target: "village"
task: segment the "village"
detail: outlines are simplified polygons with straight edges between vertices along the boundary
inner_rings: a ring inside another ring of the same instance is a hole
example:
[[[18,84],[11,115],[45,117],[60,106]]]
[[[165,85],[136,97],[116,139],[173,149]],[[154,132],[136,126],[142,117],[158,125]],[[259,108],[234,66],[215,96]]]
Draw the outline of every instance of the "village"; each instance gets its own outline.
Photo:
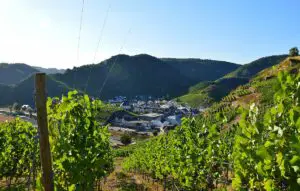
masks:
[[[113,105],[119,106],[122,110],[113,114],[108,121],[111,125],[112,128],[116,127],[120,127],[134,130],[140,132],[151,132],[155,131],[162,132],[166,130],[171,129],[181,124],[181,118],[185,116],[192,116],[197,114],[203,110],[199,109],[195,109],[188,106],[180,104],[173,100],[168,101],[163,99],[147,99],[138,97],[137,99],[127,100],[126,97],[118,96],[113,99],[107,101]]]
[[[160,98],[155,99],[148,97],[137,96],[133,99],[129,100],[123,96],[117,96],[112,99],[106,101],[106,103],[120,109],[112,113],[105,123],[105,124],[109,126],[109,130],[112,134],[111,138],[111,142],[114,147],[124,146],[121,140],[121,136],[124,134],[128,134],[133,137],[141,136],[145,138],[159,134],[161,134],[176,127],[181,124],[182,117],[195,115],[204,109],[195,109],[186,105],[180,104],[173,100],[167,100]],[[3,120],[18,117],[33,124],[35,126],[37,126],[36,115],[35,110],[28,105],[19,105],[15,103],[15,104],[7,108],[0,108],[0,114]]]

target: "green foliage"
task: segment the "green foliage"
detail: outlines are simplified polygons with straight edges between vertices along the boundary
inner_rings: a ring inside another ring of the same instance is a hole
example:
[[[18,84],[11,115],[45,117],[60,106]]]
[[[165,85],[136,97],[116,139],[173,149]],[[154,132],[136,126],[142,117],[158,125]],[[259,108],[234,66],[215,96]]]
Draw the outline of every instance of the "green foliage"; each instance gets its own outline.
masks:
[[[298,159],[297,158],[300,154],[300,137],[299,133],[300,121],[300,109],[299,105],[300,87],[299,88],[300,76],[294,78],[286,73],[279,73],[279,89],[276,93],[274,99],[275,105],[264,113],[264,120],[258,122],[258,108],[253,105],[249,111],[244,111],[242,120],[240,122],[240,130],[236,135],[235,145],[233,153],[235,164],[234,166],[235,176],[233,184],[237,189],[244,188],[272,190],[299,190],[300,184],[296,182],[300,176]]]
[[[57,187],[66,190],[75,186],[79,189],[84,190],[92,190],[95,181],[108,174],[112,169],[112,155],[109,140],[110,135],[107,127],[101,127],[96,118],[102,104],[99,100],[91,101],[87,95],[81,96],[75,91],[73,92],[69,92],[67,97],[63,96],[61,100],[57,98],[49,99],[47,103],[48,109],[48,118],[51,135],[50,140],[53,161],[53,165],[55,176],[55,183]]]
[[[188,190],[214,189],[219,181],[225,186],[231,182],[229,172],[233,173],[232,186],[237,190],[300,190],[300,184],[300,99],[300,75],[296,76],[292,76],[287,73],[280,73],[276,85],[276,93],[274,93],[274,105],[270,108],[266,108],[262,110],[253,103],[249,110],[244,109],[240,109],[240,122],[236,125],[228,126],[228,118],[225,110],[219,109],[229,107],[227,106],[215,105],[215,117],[209,118],[206,117],[194,119],[183,119],[182,125],[174,130],[165,135],[159,136],[149,141],[146,145],[135,150],[126,160],[124,164],[124,168],[130,171],[134,171],[147,174],[152,177],[164,180],[169,179],[174,180],[179,187]]]
[[[198,83],[195,85],[190,87],[189,89],[189,93],[196,93],[205,88],[211,84],[213,84],[213,82],[208,81],[205,81]]]
[[[206,106],[208,106],[217,101],[219,101],[223,98],[233,89],[248,82],[248,80],[243,78],[227,78],[223,79],[220,79],[214,82],[211,82],[205,85],[205,83],[200,83],[196,85],[194,90],[191,92],[187,94],[180,97],[179,98],[180,102],[183,102],[188,104],[193,107]]]
[[[21,109],[21,105],[19,103],[15,102],[12,107],[14,111],[20,111]]]
[[[251,78],[264,69],[280,63],[280,62],[286,58],[286,55],[280,55],[278,56],[272,56],[261,58],[250,63],[241,66],[232,72],[221,78],[213,82],[201,82],[191,87],[189,93],[183,96],[179,97],[181,102],[185,102],[195,107],[209,105],[214,102],[219,101],[227,95],[233,90],[239,86],[247,83]],[[233,96],[228,101],[236,99]]]
[[[180,103],[186,103],[190,106],[193,107],[206,106],[210,105],[213,101],[208,95],[206,92],[199,92],[197,93],[190,93],[177,98],[177,101]]]
[[[24,178],[28,178],[35,177],[40,166],[39,159],[38,141],[37,130],[31,123],[25,122],[18,119],[8,122],[0,123],[0,180],[4,178],[8,179],[8,183],[7,188],[10,188],[12,185],[12,181],[14,181],[14,185],[17,186],[22,182]]]
[[[209,124],[198,124],[196,120],[183,119],[181,126],[170,132],[167,135],[155,137],[142,147],[137,148],[133,154],[124,162],[124,169],[145,173],[156,178],[164,180],[171,176],[182,188],[195,190],[199,190],[202,188],[212,188],[216,186],[213,180],[220,178],[223,170],[228,168],[228,164],[223,163],[224,158],[228,162],[230,156],[227,147],[231,143],[220,145],[222,138],[228,134],[220,134],[220,126]]]
[[[263,81],[255,82],[251,85],[256,89],[257,92],[261,94],[260,103],[262,104],[266,104],[270,105],[274,103],[273,97],[276,92],[276,87],[277,79],[275,78],[273,79],[265,80]]]
[[[298,56],[299,55],[299,51],[297,47],[294,47],[290,49],[289,52],[289,56],[293,57],[294,56]]]
[[[87,95],[80,95],[75,91],[69,93],[67,97],[63,96],[61,100],[58,98],[49,98],[47,103],[50,138],[50,145],[52,154],[55,188],[59,190],[92,190],[94,187],[94,183],[110,173],[113,167],[113,154],[110,145],[108,128],[100,125],[98,121],[99,115],[106,106],[98,100],[91,101]],[[25,186],[29,189],[31,185],[36,189],[41,190],[41,172],[39,168],[40,164],[39,160],[37,128],[32,126],[32,124],[17,119],[13,121],[0,124],[0,180],[5,177],[8,181],[7,189],[11,188],[24,190]],[[10,184],[14,184],[13,188]]]
[[[145,146],[148,141],[149,140],[142,140],[144,141],[139,141],[135,144],[131,144],[126,146],[114,149],[113,148],[114,157],[126,157],[133,153],[136,149],[140,148]]]
[[[126,145],[130,144],[132,142],[132,138],[128,133],[124,133],[121,137],[120,139],[123,144]]]

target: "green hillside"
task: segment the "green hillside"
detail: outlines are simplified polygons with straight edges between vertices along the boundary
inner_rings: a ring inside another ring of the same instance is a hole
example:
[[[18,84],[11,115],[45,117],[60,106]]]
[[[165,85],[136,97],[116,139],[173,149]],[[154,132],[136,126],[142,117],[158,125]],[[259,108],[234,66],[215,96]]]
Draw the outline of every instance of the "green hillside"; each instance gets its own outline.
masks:
[[[15,102],[17,102],[21,104],[25,104],[34,105],[34,75],[33,75],[16,85],[6,86],[8,85],[0,85],[0,105],[10,105],[14,103]],[[48,75],[46,79],[47,95],[51,97],[60,96],[67,93],[67,92],[72,89],[70,88],[65,84],[56,80],[49,76]]]
[[[207,106],[211,105],[214,101],[219,101],[231,91],[239,86],[247,83],[254,76],[261,71],[265,69],[278,64],[285,59],[288,55],[280,55],[274,56],[264,57],[247,64],[241,66],[234,71],[217,80],[213,82],[201,82],[191,87],[189,93],[176,99],[179,101],[187,103],[194,107],[203,106]]]
[[[102,85],[106,81],[105,85],[102,90],[100,97],[102,99],[108,99],[120,95],[131,97],[138,95],[149,95],[157,97],[165,96],[174,97],[181,95],[187,92],[189,87],[199,82],[200,81],[215,80],[232,71],[238,67],[239,65],[227,62],[219,61],[195,59],[161,59],[145,54],[131,56],[121,55],[114,56],[98,64],[84,66],[68,70],[63,74],[59,74],[53,75],[54,78],[67,84],[71,87],[75,87],[76,89],[85,90],[90,95],[95,96],[99,96]]]
[[[166,58],[165,58],[160,59],[169,65],[175,68],[183,75],[198,83],[198,82],[205,81],[211,81],[220,78],[220,76],[224,76],[224,72],[229,71],[233,71],[239,67],[241,65],[239,65],[224,61],[218,61],[206,59],[186,59]]]
[[[28,65],[24,64],[20,64],[18,63],[14,64],[0,63],[0,83],[6,85],[11,85],[16,84],[27,78],[34,73],[38,72],[38,70]]]
[[[288,57],[278,64],[272,67],[270,67],[258,73],[257,75],[250,79],[249,83],[244,84],[233,90],[226,96],[222,98],[220,102],[216,103],[206,111],[207,114],[222,111],[231,111],[236,110],[239,106],[246,108],[252,103],[255,103],[261,107],[266,108],[270,107],[275,103],[273,98],[278,88],[275,86],[278,80],[277,79],[279,72],[286,72],[292,74],[299,74],[300,68],[300,56],[297,57]]]
[[[166,190],[172,190],[175,183],[177,190],[300,190],[299,176],[300,152],[299,116],[300,76],[300,57],[289,57],[279,64],[264,70],[250,80],[247,84],[240,86],[219,102],[214,104],[205,111],[192,118],[184,118],[181,125],[165,134],[153,138],[142,145],[137,145],[131,149],[123,163],[123,173],[142,174],[152,178],[161,180]]]
[[[259,72],[265,69],[278,64],[286,58],[287,58],[287,55],[273,55],[275,56],[270,56],[261,58],[247,64],[243,65],[234,71],[226,75],[224,78],[229,78],[233,77],[237,78],[250,78],[257,74]]]

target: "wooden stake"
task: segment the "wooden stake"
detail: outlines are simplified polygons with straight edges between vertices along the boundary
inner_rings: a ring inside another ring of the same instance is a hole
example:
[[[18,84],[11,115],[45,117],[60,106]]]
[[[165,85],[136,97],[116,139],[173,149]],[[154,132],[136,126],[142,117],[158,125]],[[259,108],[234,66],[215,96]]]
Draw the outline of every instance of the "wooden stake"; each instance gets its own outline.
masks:
[[[46,106],[46,102],[47,96],[46,97],[45,77],[45,73],[37,73],[35,77],[35,83],[36,95],[35,99],[37,111],[37,121],[39,130],[40,142],[40,154],[43,176],[42,174],[44,189],[46,191],[54,191],[53,177],[52,164],[50,148],[48,133],[47,112]]]

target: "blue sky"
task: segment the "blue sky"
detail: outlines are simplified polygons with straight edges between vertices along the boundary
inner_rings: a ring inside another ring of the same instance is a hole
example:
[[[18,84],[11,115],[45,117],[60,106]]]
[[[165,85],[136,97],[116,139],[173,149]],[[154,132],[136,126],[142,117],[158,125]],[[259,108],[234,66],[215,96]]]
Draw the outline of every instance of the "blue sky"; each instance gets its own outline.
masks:
[[[212,0],[188,0],[184,1],[174,0],[85,0],[79,54],[77,58],[77,48],[82,0],[1,0],[0,5],[0,62],[20,62],[45,67],[70,68],[84,64],[97,63],[112,56],[120,53],[132,55],[145,53],[160,57],[197,58],[204,58],[222,60],[243,64],[263,56],[287,53],[292,46],[300,46],[300,17],[299,10],[300,0]],[[97,43],[100,37],[102,27],[107,13],[108,15],[98,51],[96,52]]]

